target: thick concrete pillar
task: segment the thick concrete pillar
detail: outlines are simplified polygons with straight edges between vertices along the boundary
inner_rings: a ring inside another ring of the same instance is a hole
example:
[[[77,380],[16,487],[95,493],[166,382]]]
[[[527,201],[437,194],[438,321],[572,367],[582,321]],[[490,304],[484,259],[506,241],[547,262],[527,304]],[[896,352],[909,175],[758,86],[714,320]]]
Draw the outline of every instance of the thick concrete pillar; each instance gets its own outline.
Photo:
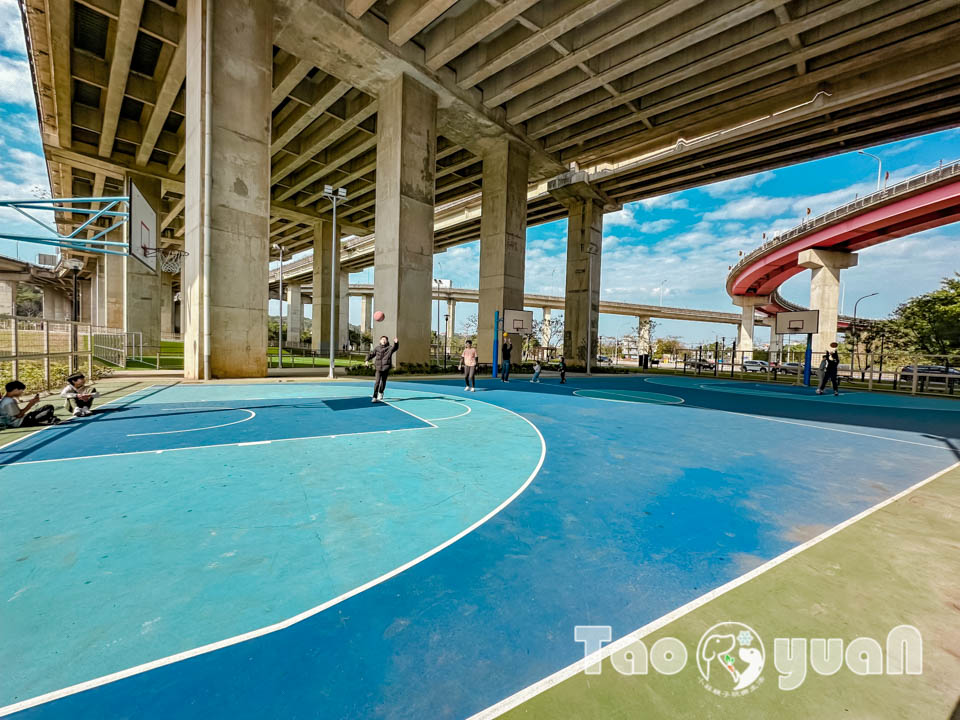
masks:
[[[584,198],[579,200],[572,199],[566,203],[569,210],[564,321],[564,334],[563,353],[568,364],[574,366],[585,366],[587,357],[588,333],[591,360],[592,364],[598,353],[598,335],[603,217],[603,203],[593,198]]]
[[[550,345],[551,335],[551,322],[552,312],[551,308],[543,308],[543,320],[541,328],[541,335],[540,342],[543,347],[547,347]]]
[[[334,333],[335,343],[339,340],[340,296],[340,288],[339,253],[332,254],[332,223],[325,221],[318,221],[314,227],[312,328],[312,348],[321,351],[325,354],[329,352],[331,312],[331,283],[334,284],[332,295],[334,306]],[[331,275],[331,262],[337,264]],[[338,230],[337,247],[339,248],[339,228]]]
[[[456,301],[452,299],[447,299],[447,306],[445,332],[448,351],[452,344],[453,338],[455,334],[455,323]]]
[[[136,257],[128,256],[123,258],[124,264],[124,290],[123,327],[126,332],[137,332],[142,334],[142,344],[145,353],[155,353],[160,346],[160,333],[162,300],[161,295],[161,281],[159,269],[152,269]],[[137,175],[130,175],[155,213],[159,210],[161,190],[160,180]]]
[[[744,360],[751,359],[754,348],[753,340],[755,319],[755,307],[769,303],[769,296],[739,296],[734,298],[734,304],[742,308],[741,322],[738,327],[737,348],[737,362]]]
[[[160,279],[161,303],[161,319],[160,328],[161,334],[172,334],[174,325],[173,308],[173,275],[162,271]]]
[[[395,362],[426,363],[430,361],[434,204],[436,140],[436,95],[410,77],[401,74],[380,93],[377,126],[378,136],[377,157],[375,263],[375,308],[386,315],[374,330],[374,334],[399,338],[400,346]]]
[[[273,41],[273,2],[269,0],[188,0],[186,12],[186,102],[185,243],[187,252],[182,273],[186,378],[264,376],[266,371],[268,300],[268,241],[269,231]],[[205,205],[209,211],[209,267],[204,268]],[[204,167],[206,137],[211,141],[210,168]],[[210,76],[206,76],[205,58],[208,47],[213,53]],[[204,327],[204,297],[208,298],[209,327]],[[205,339],[209,338],[209,367],[204,367]],[[211,37],[206,37],[206,12],[211,11]],[[210,116],[205,115],[209,98]],[[210,195],[206,197],[208,174]]]
[[[0,314],[11,315],[16,315],[16,300],[18,283],[15,281],[0,281]],[[44,291],[44,300],[46,297],[46,291]]]
[[[125,293],[124,286],[125,274],[124,260],[123,256],[105,255],[104,291],[105,313],[106,325],[111,328],[120,329],[124,328],[124,311]]]
[[[798,265],[812,269],[810,291],[810,309],[819,311],[819,331],[813,338],[812,348],[814,354],[825,352],[831,343],[836,341],[839,298],[839,283],[840,271],[857,265],[858,257],[855,253],[814,249],[801,251],[798,258]]]
[[[92,291],[92,284],[91,280],[81,278],[78,282],[78,287],[80,310],[79,321],[85,323],[92,323],[92,310],[93,306]]]
[[[505,310],[524,310],[524,300],[526,221],[526,210],[529,156],[527,149],[509,141],[503,141],[498,147],[484,156],[482,174],[483,183],[481,225],[477,350],[482,362],[488,364],[493,358],[495,312],[499,311],[502,315]],[[519,361],[519,352],[523,342],[519,334],[511,333],[510,338],[516,353],[514,362]],[[502,344],[502,336],[497,343],[498,349]]]
[[[651,354],[652,350],[650,342],[650,327],[648,323],[651,318],[643,316],[638,316],[637,321],[638,336],[637,339],[637,351],[641,354]]]
[[[362,295],[361,298],[361,320],[360,325],[361,331],[361,335],[366,335],[371,332],[371,316],[372,312],[371,307],[372,296]]]
[[[338,347],[342,348],[349,345],[349,273],[344,271],[340,271],[338,291],[339,295],[338,320],[338,331],[339,343]]]
[[[286,289],[287,315],[286,326],[286,342],[290,343],[299,344],[303,329],[303,304],[300,284],[287,284]]]

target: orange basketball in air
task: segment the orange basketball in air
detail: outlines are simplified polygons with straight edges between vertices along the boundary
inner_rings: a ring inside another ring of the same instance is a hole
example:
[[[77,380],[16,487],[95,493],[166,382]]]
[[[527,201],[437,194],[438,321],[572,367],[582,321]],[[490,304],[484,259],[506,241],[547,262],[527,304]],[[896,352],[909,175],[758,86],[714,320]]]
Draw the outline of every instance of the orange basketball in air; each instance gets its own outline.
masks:
[[[385,317],[384,313],[381,311],[376,311],[374,314],[374,320],[378,322],[383,321]]]

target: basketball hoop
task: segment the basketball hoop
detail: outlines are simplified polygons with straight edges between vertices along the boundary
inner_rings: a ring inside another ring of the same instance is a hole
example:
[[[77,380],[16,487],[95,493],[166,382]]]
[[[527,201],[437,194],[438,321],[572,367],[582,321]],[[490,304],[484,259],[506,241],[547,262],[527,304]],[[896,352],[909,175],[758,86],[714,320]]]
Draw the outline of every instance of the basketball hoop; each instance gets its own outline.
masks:
[[[159,262],[159,266],[162,271],[174,274],[180,272],[182,264],[182,258],[188,254],[186,251],[169,249],[151,248],[145,245],[141,245],[141,249],[145,257],[157,256]]]

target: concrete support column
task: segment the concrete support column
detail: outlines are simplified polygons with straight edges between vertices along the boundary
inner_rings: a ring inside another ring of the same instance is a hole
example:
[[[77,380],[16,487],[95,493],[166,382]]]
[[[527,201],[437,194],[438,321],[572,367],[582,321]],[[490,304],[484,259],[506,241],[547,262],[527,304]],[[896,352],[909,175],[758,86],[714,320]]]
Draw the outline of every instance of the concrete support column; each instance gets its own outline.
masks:
[[[266,375],[268,300],[268,243],[269,229],[273,44],[273,0],[188,0],[186,10],[186,95],[185,248],[188,252],[182,270],[182,292],[184,309],[185,378],[220,377],[258,377]],[[205,205],[209,212],[209,267],[204,268]],[[209,77],[206,73],[205,56],[209,48],[214,52]],[[210,167],[204,167],[207,136],[211,141]],[[204,297],[208,297],[209,327],[204,327]],[[204,367],[205,338],[209,338],[209,367]],[[211,12],[211,37],[207,37],[206,12]],[[208,175],[210,195],[206,196]]]
[[[831,343],[836,341],[839,298],[839,285],[840,271],[857,265],[858,257],[855,253],[814,249],[801,251],[798,258],[798,265],[812,270],[810,290],[810,309],[819,311],[819,331],[813,338],[812,348],[814,354],[825,352]]]
[[[11,315],[16,315],[16,300],[18,283],[15,281],[0,281],[0,314]],[[46,297],[46,291],[44,291],[44,300]]]
[[[334,336],[335,344],[339,340],[340,296],[340,288],[339,253],[332,253],[332,222],[320,221],[314,225],[314,244],[313,259],[312,348],[321,351],[325,354],[329,353],[331,312],[331,283],[335,283],[332,293],[334,305]],[[331,262],[337,263],[331,274]],[[339,249],[339,227],[336,242]]]
[[[123,327],[126,332],[141,332],[144,352],[148,354],[155,353],[159,348],[162,305],[160,272],[149,267],[139,259],[131,256],[123,257],[124,264],[124,290]],[[132,176],[137,186],[155,213],[159,210],[161,190],[160,180],[137,175]]]
[[[106,255],[105,260],[105,274],[104,291],[105,295],[106,323],[109,328],[122,329],[124,325],[124,302],[125,298],[124,289],[124,260],[122,256]]]
[[[595,361],[598,351],[598,333],[603,219],[603,203],[593,198],[571,199],[566,203],[569,210],[564,321],[564,335],[563,352],[568,365],[585,366],[587,357],[588,337],[589,331],[591,363]]]
[[[446,324],[445,328],[446,340],[448,351],[452,344],[453,338],[455,334],[455,323],[456,301],[452,299],[448,299],[447,302]]]
[[[543,320],[541,328],[541,337],[540,342],[543,347],[548,347],[550,344],[552,328],[551,327],[551,322],[552,312],[551,308],[543,308]]]
[[[375,334],[399,338],[400,346],[395,362],[426,363],[430,361],[433,252],[437,99],[435,94],[408,76],[402,75],[393,80],[380,94],[378,117],[375,260],[375,309],[385,313],[385,319],[376,327]]]
[[[772,363],[780,360],[779,354],[781,350],[781,336],[776,333],[776,323],[775,316],[770,318],[771,322],[770,331],[770,339],[768,357],[768,361]]]
[[[173,333],[174,318],[173,315],[173,277],[170,273],[162,272],[160,279],[161,305],[161,317],[160,330],[162,334],[168,334]]]
[[[648,322],[651,318],[643,316],[638,316],[637,321],[638,334],[637,341],[637,349],[639,354],[651,354],[652,350],[650,343],[650,335]]]
[[[349,273],[345,271],[339,271],[339,285],[338,290],[339,296],[338,319],[338,327],[339,347],[349,346],[350,341],[349,330]]]
[[[299,344],[303,328],[303,304],[300,284],[287,284],[286,289],[287,315],[286,326],[286,342]]]
[[[495,311],[502,313],[507,309],[522,310],[524,306],[526,215],[529,156],[527,149],[509,141],[503,141],[497,148],[484,156],[482,169],[483,189],[482,195],[477,348],[482,363],[489,363],[493,358]],[[510,339],[515,349],[514,361],[518,362],[523,340],[519,334],[511,333]],[[503,338],[496,345],[501,347]]]
[[[755,319],[755,307],[767,304],[770,300],[769,296],[736,296],[733,303],[742,309],[741,321],[738,327],[737,348],[738,357],[736,359],[737,363],[743,360],[751,359],[754,346],[753,340]]]
[[[371,317],[372,313],[371,306],[372,296],[362,295],[361,298],[361,319],[360,326],[362,335],[367,335],[371,330]]]
[[[91,280],[81,278],[78,282],[78,287],[80,310],[79,321],[85,323],[92,323],[92,310],[93,306],[92,291],[92,284]]]

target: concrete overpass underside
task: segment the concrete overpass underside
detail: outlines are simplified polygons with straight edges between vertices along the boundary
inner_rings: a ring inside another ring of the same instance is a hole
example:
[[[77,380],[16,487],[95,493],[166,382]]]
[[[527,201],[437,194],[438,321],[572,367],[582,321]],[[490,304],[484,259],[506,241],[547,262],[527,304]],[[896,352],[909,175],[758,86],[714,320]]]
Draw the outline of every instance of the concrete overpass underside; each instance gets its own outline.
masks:
[[[482,238],[481,305],[515,305],[522,290],[523,252],[512,244],[530,225],[562,218],[581,207],[607,209],[638,199],[960,124],[960,48],[952,40],[960,29],[960,8],[954,0],[670,0],[646,3],[619,0],[279,0],[248,4],[235,0],[21,0],[50,179],[55,197],[119,193],[128,177],[143,177],[159,213],[164,246],[189,250],[183,276],[188,308],[207,296],[216,309],[243,307],[247,324],[265,316],[266,294],[227,289],[215,270],[205,294],[202,283],[204,142],[211,143],[212,266],[235,282],[239,266],[257,268],[242,284],[258,289],[266,283],[267,259],[321,245],[333,217],[323,186],[345,187],[349,196],[338,212],[339,230],[354,237],[343,242],[343,271],[384,263],[397,269],[382,292],[394,294],[393,304],[424,307],[429,297],[428,262],[410,258]],[[215,355],[228,346],[215,328],[222,310],[204,327],[198,314],[184,326]],[[585,290],[568,285],[567,298],[591,318],[597,311]],[[420,320],[405,328],[412,352],[429,337]],[[257,350],[266,340],[253,331],[227,355]],[[397,197],[412,192],[423,207],[413,220]],[[599,244],[598,219],[578,230],[588,246]],[[599,255],[571,259],[590,274],[599,273]],[[104,274],[104,260],[88,258],[86,275]],[[234,60],[251,70],[240,78],[226,72]],[[230,137],[255,139],[238,154]],[[207,119],[205,87],[216,89]]]

